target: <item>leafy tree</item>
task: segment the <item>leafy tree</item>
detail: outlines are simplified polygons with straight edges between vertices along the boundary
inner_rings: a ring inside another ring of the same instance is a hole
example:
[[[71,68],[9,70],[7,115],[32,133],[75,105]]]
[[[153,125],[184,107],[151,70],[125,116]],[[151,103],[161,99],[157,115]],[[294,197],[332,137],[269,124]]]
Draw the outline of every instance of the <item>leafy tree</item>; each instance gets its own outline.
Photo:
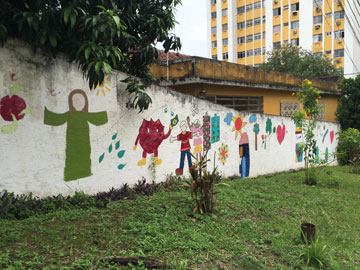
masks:
[[[154,45],[158,42],[162,43],[165,51],[179,49],[181,45],[179,38],[169,32],[175,25],[174,9],[182,0],[46,0],[2,0],[0,12],[0,41],[3,45],[9,36],[18,38],[32,45],[34,49],[39,48],[49,52],[54,58],[60,52],[66,54],[71,62],[77,62],[92,89],[103,82],[105,75],[110,73],[112,68],[133,75],[126,80],[128,84],[128,91],[133,94],[133,104],[141,111],[148,108],[151,98],[143,91],[151,82],[153,78],[148,66],[158,58],[158,52]]]
[[[331,60],[322,54],[318,56],[309,51],[293,46],[287,45],[280,48],[269,53],[267,62],[260,65],[260,67],[265,69],[270,70],[288,73],[299,76],[309,78],[340,76],[342,75],[331,62]]]
[[[339,83],[339,87],[341,90],[341,96],[338,105],[336,113],[337,120],[339,121],[342,129],[344,130],[350,128],[360,129],[360,75],[357,75],[356,79],[352,78],[345,78]]]

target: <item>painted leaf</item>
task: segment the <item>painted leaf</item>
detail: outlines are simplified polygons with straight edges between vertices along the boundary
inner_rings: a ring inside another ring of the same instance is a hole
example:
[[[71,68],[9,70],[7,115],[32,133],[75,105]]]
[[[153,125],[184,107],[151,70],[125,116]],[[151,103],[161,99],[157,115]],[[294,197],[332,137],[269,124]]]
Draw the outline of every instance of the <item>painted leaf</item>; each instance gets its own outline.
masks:
[[[117,133],[112,136],[112,140],[115,140],[117,137]]]
[[[119,164],[118,167],[119,170],[121,170],[127,165],[125,164]]]
[[[118,157],[121,158],[124,156],[125,152],[125,150],[122,150],[118,152]]]
[[[14,122],[9,125],[3,126],[1,129],[2,133],[7,134],[9,134],[15,131],[17,127],[18,123],[17,124],[17,120],[14,114],[11,114],[13,121]]]
[[[32,113],[31,112],[31,111],[30,107],[28,107],[26,108],[19,113],[19,115],[28,114]]]
[[[11,96],[12,95],[16,93],[16,92],[20,90],[21,86],[21,85],[16,83],[11,87],[10,92]]]
[[[112,144],[110,144],[108,149],[109,153],[111,153],[113,148],[112,149]]]
[[[115,149],[118,150],[120,146],[120,141],[117,141],[115,145]]]
[[[99,158],[99,162],[100,164],[103,160],[105,155],[105,151]]]

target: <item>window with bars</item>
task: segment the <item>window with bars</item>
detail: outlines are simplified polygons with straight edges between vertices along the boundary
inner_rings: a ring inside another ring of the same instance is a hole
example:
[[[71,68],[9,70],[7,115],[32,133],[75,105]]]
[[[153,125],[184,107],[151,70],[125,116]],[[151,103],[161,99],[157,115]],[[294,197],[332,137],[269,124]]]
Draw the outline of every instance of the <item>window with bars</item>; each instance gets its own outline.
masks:
[[[337,20],[345,18],[344,17],[344,11],[338,11],[334,13],[334,20]]]
[[[224,38],[226,39],[222,39],[222,45],[226,46],[227,44],[228,46],[228,38]]]
[[[256,56],[257,55],[261,55],[262,51],[262,49],[260,48],[254,50],[254,55]]]
[[[317,34],[319,35],[314,35],[313,38],[313,43],[320,42],[322,42],[323,39],[321,38],[323,37],[322,34]]]
[[[322,4],[322,0],[313,0],[313,5],[314,7],[319,6],[323,5]]]
[[[261,18],[259,17],[257,18],[255,18],[254,21],[254,25],[262,24],[261,23]]]
[[[253,10],[253,4],[248,4],[250,5],[246,5],[246,12]]]
[[[245,13],[245,6],[241,6],[243,7],[238,7],[237,10],[237,14],[240,14]]]
[[[262,34],[260,33],[256,34],[254,34],[254,40],[260,40],[262,38]]]
[[[241,29],[245,28],[245,21],[237,23],[237,29]]]
[[[299,27],[299,21],[295,21],[291,22],[291,29],[298,29]]]
[[[245,43],[245,37],[238,37],[237,40],[237,44],[241,44]]]
[[[253,6],[254,4],[253,8],[256,9],[261,8],[261,1],[254,3]]]
[[[252,42],[253,40],[253,35],[250,35],[246,36],[246,42]]]
[[[344,30],[340,30],[338,31],[334,31],[334,38],[337,39],[344,38]]]
[[[211,5],[212,5],[216,4],[216,0],[211,0]]]
[[[216,17],[216,12],[212,12],[211,15],[211,19],[215,19],[217,16]]]
[[[222,24],[222,31],[227,31],[228,29],[228,24],[226,23],[224,24]]]
[[[246,23],[246,27],[249,27],[253,25],[253,20],[247,20]]]
[[[217,58],[218,60],[217,55],[212,55],[212,59],[217,60]]]
[[[223,60],[229,59],[228,58],[228,53],[223,53],[222,57],[223,55]]]
[[[313,24],[319,24],[323,22],[323,16],[321,15],[317,16],[314,16],[313,19]]]
[[[273,49],[275,50],[280,48],[281,46],[281,42],[274,42],[273,45]]]
[[[299,3],[293,3],[295,4],[291,4],[291,10],[292,12],[299,11]]]
[[[299,109],[300,103],[298,102],[281,102],[280,105],[280,115],[286,117],[290,117]]]
[[[234,109],[238,111],[250,112],[255,113],[263,113],[263,97],[261,96],[225,96],[217,95],[215,96],[206,96],[206,100],[222,105],[226,107]]]
[[[273,33],[275,34],[280,33],[281,29],[281,26],[280,25],[277,25],[273,26]]]
[[[299,38],[294,38],[296,39],[291,39],[291,45],[295,46],[299,46]]]
[[[254,51],[253,50],[249,50],[247,51],[246,52],[246,56],[249,57],[254,55]]]
[[[212,34],[216,34],[217,30],[216,26],[212,27],[211,28],[211,32]]]
[[[227,16],[227,10],[228,12],[227,8],[223,9],[222,10],[222,16]]]
[[[245,58],[245,51],[242,51],[240,52],[237,53],[238,58]]]
[[[273,16],[276,16],[281,15],[281,8],[277,8],[273,9]]]
[[[334,50],[334,58],[340,57],[344,57],[344,49],[337,49],[339,50]]]
[[[211,44],[212,49],[213,48],[217,47],[217,41],[212,41]]]

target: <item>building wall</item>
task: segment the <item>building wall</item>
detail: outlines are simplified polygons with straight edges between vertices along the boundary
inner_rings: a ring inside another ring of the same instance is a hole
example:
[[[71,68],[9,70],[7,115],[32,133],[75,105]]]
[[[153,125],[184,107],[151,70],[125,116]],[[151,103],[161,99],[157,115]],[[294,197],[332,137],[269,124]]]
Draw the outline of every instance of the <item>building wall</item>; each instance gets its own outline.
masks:
[[[61,193],[65,195],[81,190],[87,193],[94,193],[107,190],[112,187],[119,187],[125,183],[133,184],[143,177],[148,180],[163,181],[166,175],[174,172],[179,167],[181,142],[176,139],[181,132],[180,125],[189,117],[191,122],[199,121],[204,127],[204,134],[199,136],[202,142],[208,141],[203,146],[211,147],[208,155],[212,161],[209,165],[209,169],[213,168],[214,160],[223,176],[239,175],[241,171],[243,177],[254,177],[258,175],[303,167],[300,156],[296,156],[296,145],[301,140],[302,134],[295,134],[295,125],[289,118],[269,115],[252,115],[242,113],[164,88],[154,86],[146,90],[153,102],[148,110],[142,113],[130,108],[128,103],[129,97],[121,80],[126,78],[126,74],[115,72],[105,79],[105,83],[91,91],[76,64],[69,64],[64,57],[59,56],[54,60],[41,53],[34,55],[32,49],[16,41],[11,41],[0,49],[0,125],[0,190],[4,189],[18,193],[32,193],[38,196],[52,195]],[[339,127],[336,123],[321,122],[317,131],[317,137],[320,157],[324,157],[327,151],[329,162],[337,144],[336,133]],[[68,98],[74,89],[83,89],[88,99],[88,112],[69,112],[73,106],[77,109],[82,100],[78,97]],[[151,156],[157,149],[159,158],[156,162],[154,179],[148,165],[152,163]],[[166,135],[170,130],[171,135],[165,139],[161,133],[163,127]],[[179,122],[170,129],[170,125],[175,118]],[[194,151],[194,139],[190,139],[191,151]],[[184,173],[188,176],[188,165],[185,161]],[[134,147],[139,134],[140,142]],[[148,153],[144,161],[143,157],[144,151]]]
[[[295,43],[298,38],[298,46],[315,53],[321,52],[330,57],[337,68],[343,69],[346,75],[360,72],[360,56],[356,53],[360,48],[360,30],[356,11],[360,9],[359,2],[346,0],[320,0],[315,3],[313,0],[242,0],[238,1],[230,0],[218,0],[213,6],[209,1],[208,5],[212,12],[217,11],[217,18],[211,19],[211,24],[218,23],[217,35],[211,37],[213,41],[217,40],[217,47],[212,47],[209,57],[217,55],[217,59],[222,60],[223,53],[228,53],[229,57],[228,61],[246,65],[259,65],[266,60],[266,52],[272,51],[276,44],[283,45],[289,43]],[[345,9],[345,15],[335,19],[335,13]],[[229,40],[229,46],[222,46],[222,39],[226,36]],[[225,20],[228,24],[228,30],[222,31],[221,25]],[[252,41],[237,41],[250,36],[254,37]],[[223,17],[221,11],[228,8],[228,15]],[[345,31],[345,37],[337,36],[339,31]],[[281,14],[274,15],[274,10],[279,8]],[[255,24],[257,18],[261,18],[261,24]],[[261,34],[261,40],[255,40],[255,36]],[[317,22],[313,21],[317,17],[322,19]],[[245,27],[237,27],[243,23],[245,23]],[[296,6],[291,7],[298,4],[300,9],[296,10]],[[261,55],[250,55],[259,53],[261,48]],[[231,32],[237,35],[227,35]],[[256,7],[251,9],[251,4]],[[321,35],[318,40],[316,35]],[[300,23],[295,27],[297,21]]]

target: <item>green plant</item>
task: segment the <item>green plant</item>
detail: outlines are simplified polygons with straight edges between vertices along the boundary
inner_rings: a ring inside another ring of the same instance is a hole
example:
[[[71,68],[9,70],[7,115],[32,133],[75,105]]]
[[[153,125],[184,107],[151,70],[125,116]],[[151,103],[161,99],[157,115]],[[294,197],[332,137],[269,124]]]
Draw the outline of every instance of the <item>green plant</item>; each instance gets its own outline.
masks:
[[[148,170],[150,171],[153,181],[157,180],[156,179],[156,168],[154,155],[151,156],[151,161],[149,165],[148,166]]]
[[[207,172],[207,162],[211,161],[207,157],[207,152],[205,153],[200,153],[197,157],[193,156],[196,161],[193,168],[190,170],[191,178],[189,182],[191,196],[194,198],[196,205],[192,212],[201,214],[208,213],[213,213],[216,200],[215,196],[218,192],[214,191],[216,186],[229,186],[224,183],[219,183],[221,178],[217,170],[217,166],[215,166],[215,152],[214,155],[214,168],[212,172]]]
[[[360,159],[360,131],[354,128],[350,128],[339,132],[339,138],[337,148],[336,156],[340,165],[351,165],[354,173],[359,173]]]
[[[326,245],[322,245],[319,243],[319,239],[317,236],[309,245],[308,241],[303,232],[302,232],[305,243],[306,244],[304,252],[300,255],[300,257],[304,258],[305,261],[307,265],[312,265],[310,264],[317,266],[322,267],[325,265],[326,261],[326,250],[327,246]]]
[[[302,89],[298,92],[296,94],[302,106],[303,111],[299,110],[292,115],[291,117],[295,124],[301,126],[303,131],[305,134],[305,141],[299,144],[299,151],[304,152],[305,172],[305,180],[306,184],[310,185],[314,185],[317,183],[315,174],[317,173],[314,170],[310,172],[309,167],[312,168],[318,163],[324,164],[316,154],[316,141],[314,131],[316,127],[318,117],[323,109],[321,105],[318,101],[321,97],[320,95],[321,91],[318,89],[312,86],[312,82],[306,79],[305,79],[302,85]],[[305,120],[307,116],[308,120]]]
[[[77,63],[84,76],[89,82],[90,89],[95,88],[103,83],[106,75],[111,73],[112,69],[119,70],[131,76],[124,81],[128,83],[127,90],[131,95],[132,104],[141,111],[146,110],[152,101],[149,95],[144,91],[153,79],[149,66],[159,58],[155,44],[162,43],[165,51],[181,49],[180,39],[170,32],[176,24],[175,15],[175,7],[181,4],[181,0],[154,1],[144,0],[96,0],[92,1],[86,0],[51,0],[33,1],[27,0],[23,1],[3,0],[1,4],[0,15],[0,43],[3,44],[10,37],[18,38],[32,45],[34,49],[40,48],[47,52],[53,57],[62,52],[69,57],[69,61]]]

